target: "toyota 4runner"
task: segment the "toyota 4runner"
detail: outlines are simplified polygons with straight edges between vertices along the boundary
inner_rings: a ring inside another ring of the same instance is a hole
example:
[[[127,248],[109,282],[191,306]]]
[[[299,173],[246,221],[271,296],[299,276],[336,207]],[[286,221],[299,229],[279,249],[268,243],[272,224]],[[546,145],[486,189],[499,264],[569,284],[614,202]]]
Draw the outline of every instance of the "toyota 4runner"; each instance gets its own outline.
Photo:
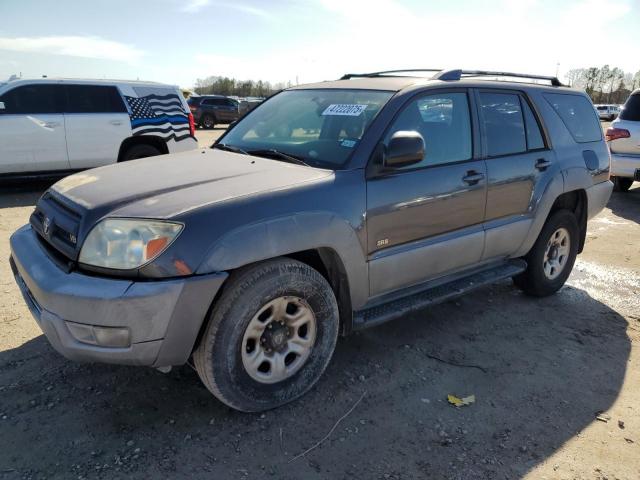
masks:
[[[449,70],[426,74],[419,71],[348,75],[339,80],[291,88],[272,97],[235,124],[209,149],[134,161],[75,174],[53,185],[40,199],[28,223],[11,237],[11,266],[30,310],[54,348],[69,359],[152,366],[163,370],[192,360],[204,384],[221,402],[241,411],[259,411],[280,406],[304,394],[314,385],[330,361],[338,335],[376,325],[493,282],[509,278],[528,295],[547,296],[561,289],[585,243],[587,220],[602,210],[611,195],[608,152],[594,107],[585,93],[563,87],[556,78],[477,71]]]

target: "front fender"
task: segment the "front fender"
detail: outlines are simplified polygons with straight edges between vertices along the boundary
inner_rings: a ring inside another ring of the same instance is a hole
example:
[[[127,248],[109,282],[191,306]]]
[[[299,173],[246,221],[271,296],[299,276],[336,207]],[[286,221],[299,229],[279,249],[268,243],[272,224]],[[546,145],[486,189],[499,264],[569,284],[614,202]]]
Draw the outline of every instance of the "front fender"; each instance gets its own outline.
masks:
[[[242,226],[225,234],[212,245],[195,273],[202,274],[231,270],[252,263],[305,250],[324,248],[329,248],[335,251],[343,263],[349,283],[352,305],[355,310],[364,304],[368,297],[368,283],[367,262],[356,230],[349,222],[330,212],[318,211],[292,214],[263,220],[259,222]]]

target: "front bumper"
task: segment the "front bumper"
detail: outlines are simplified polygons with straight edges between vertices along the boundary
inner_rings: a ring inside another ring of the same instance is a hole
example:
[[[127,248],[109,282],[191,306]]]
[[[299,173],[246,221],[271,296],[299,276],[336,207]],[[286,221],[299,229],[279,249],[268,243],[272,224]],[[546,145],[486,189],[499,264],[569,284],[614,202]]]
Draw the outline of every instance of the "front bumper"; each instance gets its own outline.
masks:
[[[611,176],[621,177],[634,178],[636,171],[640,169],[640,155],[630,155],[611,153]]]
[[[26,225],[11,235],[11,266],[17,283],[35,319],[54,348],[70,360],[153,366],[158,367],[184,364],[191,354],[198,334],[213,299],[228,275],[226,272],[170,280],[138,281],[92,276],[77,272],[65,273],[51,260],[30,226]],[[122,347],[106,347],[79,341],[68,327],[74,324],[129,329],[130,346]]]

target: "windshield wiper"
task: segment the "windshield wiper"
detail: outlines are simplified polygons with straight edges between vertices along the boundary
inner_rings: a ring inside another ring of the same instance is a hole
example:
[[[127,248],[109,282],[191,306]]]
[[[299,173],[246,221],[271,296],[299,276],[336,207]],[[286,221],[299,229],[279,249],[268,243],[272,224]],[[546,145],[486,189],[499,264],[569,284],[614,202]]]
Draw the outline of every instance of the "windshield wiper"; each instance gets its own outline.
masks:
[[[249,155],[249,153],[244,150],[234,146],[225,144],[223,143],[217,143],[212,146],[212,148],[220,149],[226,151],[247,155]]]
[[[259,149],[257,150],[252,150],[246,153],[251,155],[262,156],[271,156],[276,157],[281,160],[291,163],[305,166],[309,167],[310,165],[297,156],[294,156],[275,149]]]

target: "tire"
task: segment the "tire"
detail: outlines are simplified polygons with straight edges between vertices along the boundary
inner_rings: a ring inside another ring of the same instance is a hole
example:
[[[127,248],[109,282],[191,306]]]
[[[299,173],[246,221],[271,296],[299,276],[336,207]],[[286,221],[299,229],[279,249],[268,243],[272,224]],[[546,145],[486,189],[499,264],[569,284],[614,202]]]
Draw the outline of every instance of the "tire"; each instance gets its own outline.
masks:
[[[209,114],[206,114],[201,118],[200,125],[203,129],[213,129],[215,126],[216,121],[215,117]]]
[[[123,155],[121,161],[126,161],[160,155],[163,154],[157,148],[147,144],[141,144],[130,147]]]
[[[527,270],[513,279],[516,286],[520,288],[525,294],[538,297],[548,296],[556,292],[563,286],[571,272],[576,258],[579,242],[579,227],[575,216],[570,210],[558,210],[548,218],[533,247],[525,257],[528,265]],[[560,245],[557,240],[564,238],[564,234],[568,235],[566,242]],[[546,259],[548,255],[556,257]],[[560,236],[556,235],[561,232]]]
[[[630,188],[632,185],[634,181],[632,178],[620,177],[613,177],[614,187],[614,191],[619,192],[627,192]]]
[[[336,345],[339,323],[337,302],[330,285],[320,273],[303,263],[288,258],[278,258],[241,269],[233,273],[209,317],[207,327],[193,356],[196,369],[203,383],[215,397],[230,407],[245,412],[257,412],[272,409],[297,399],[305,393],[316,383],[329,363]],[[306,353],[294,354],[295,358],[286,364],[292,353],[289,349],[301,339],[308,345]],[[276,343],[285,328],[286,349]],[[309,320],[300,326],[291,326],[297,317]],[[263,333],[255,335],[256,329],[263,328]],[[279,316],[278,311],[287,313]]]

